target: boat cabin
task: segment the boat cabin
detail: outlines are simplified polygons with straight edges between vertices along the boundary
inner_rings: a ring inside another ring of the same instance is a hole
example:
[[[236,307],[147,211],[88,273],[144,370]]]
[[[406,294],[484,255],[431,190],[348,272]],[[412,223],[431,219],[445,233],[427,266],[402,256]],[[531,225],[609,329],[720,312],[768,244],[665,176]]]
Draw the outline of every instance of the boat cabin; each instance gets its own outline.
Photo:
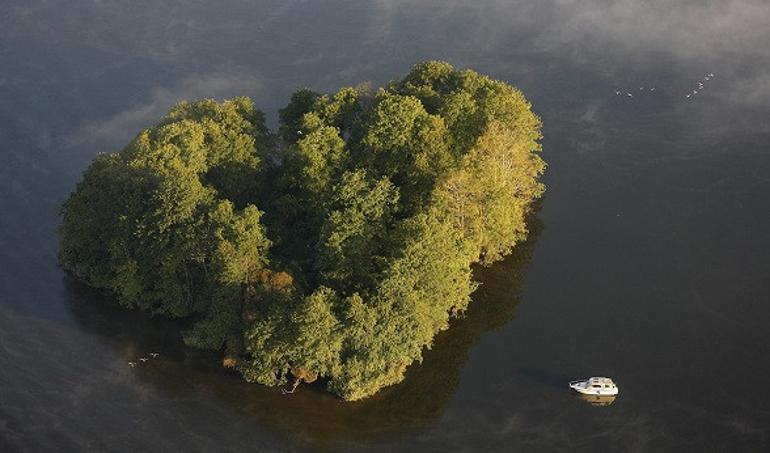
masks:
[[[603,377],[593,377],[583,380],[570,382],[569,386],[579,393],[593,395],[617,395],[619,391],[617,386],[611,378]]]

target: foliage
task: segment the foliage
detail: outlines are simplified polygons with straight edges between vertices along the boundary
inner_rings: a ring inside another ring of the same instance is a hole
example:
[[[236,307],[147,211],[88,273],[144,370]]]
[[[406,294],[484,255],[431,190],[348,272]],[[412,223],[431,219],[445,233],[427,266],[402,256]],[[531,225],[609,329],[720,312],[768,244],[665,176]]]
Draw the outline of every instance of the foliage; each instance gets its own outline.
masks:
[[[261,213],[251,204],[239,210],[230,199],[245,197],[253,187],[252,181],[258,177],[259,162],[255,146],[264,139],[265,130],[262,116],[246,98],[237,98],[221,103],[210,100],[179,104],[155,126],[143,131],[123,150],[116,154],[99,156],[91,165],[76,189],[63,206],[62,213],[60,260],[64,268],[93,286],[112,289],[121,304],[171,316],[205,316],[204,324],[196,328],[192,344],[221,347],[225,338],[238,331],[236,309],[241,295],[227,286],[247,284],[251,274],[265,266],[270,243],[260,223]]]
[[[417,64],[405,78],[375,92],[361,86],[326,95],[300,89],[281,112],[279,134],[268,135],[263,116],[245,97],[222,102],[207,100],[178,104],[156,125],[142,132],[120,153],[98,156],[62,208],[60,260],[64,268],[90,285],[113,290],[121,304],[171,316],[193,317],[196,321],[184,337],[188,345],[224,351],[226,366],[237,368],[248,381],[271,385],[322,379],[331,391],[350,401],[363,398],[403,379],[405,369],[420,358],[438,331],[448,328],[451,318],[464,311],[476,286],[472,279],[471,264],[498,261],[528,235],[524,216],[544,189],[538,179],[546,166],[539,156],[540,121],[520,91],[503,82],[438,61]]]

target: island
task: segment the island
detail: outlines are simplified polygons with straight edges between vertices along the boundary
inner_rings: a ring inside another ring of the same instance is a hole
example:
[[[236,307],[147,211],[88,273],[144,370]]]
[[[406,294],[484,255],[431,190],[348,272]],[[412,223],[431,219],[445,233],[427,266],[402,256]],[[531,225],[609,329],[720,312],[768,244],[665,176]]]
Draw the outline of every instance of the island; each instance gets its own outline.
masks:
[[[344,400],[359,400],[402,380],[407,367],[420,360],[436,335],[465,311],[478,284],[473,279],[472,264],[488,265],[508,255],[528,234],[526,219],[534,201],[542,195],[541,122],[520,90],[468,69],[458,70],[446,62],[428,61],[415,65],[405,77],[375,91],[364,84],[324,95],[304,88],[294,93],[287,106],[279,111],[280,127],[273,133],[266,127],[264,114],[245,96],[219,102],[209,99],[179,103],[154,125],[140,132],[121,152],[97,155],[61,209],[59,261],[64,269],[89,286],[108,290],[122,306],[191,321],[183,336],[188,346],[221,351],[223,366],[237,370],[246,381],[295,389],[300,383],[318,381]]]

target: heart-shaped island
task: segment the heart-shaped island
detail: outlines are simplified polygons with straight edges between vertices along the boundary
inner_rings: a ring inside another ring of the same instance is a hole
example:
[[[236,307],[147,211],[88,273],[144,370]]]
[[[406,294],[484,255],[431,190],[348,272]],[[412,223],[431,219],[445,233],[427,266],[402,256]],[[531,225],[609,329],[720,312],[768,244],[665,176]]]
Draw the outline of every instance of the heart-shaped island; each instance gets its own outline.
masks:
[[[470,265],[498,261],[527,236],[526,215],[544,189],[538,178],[546,168],[540,154],[541,122],[519,89],[469,70],[456,70],[446,62],[430,61],[415,65],[406,77],[374,92],[365,85],[323,95],[306,89],[295,92],[286,108],[280,110],[280,130],[273,134],[266,128],[264,116],[248,98],[183,102],[172,108],[157,124],[142,131],[119,153],[98,155],[62,208],[60,262],[65,269],[92,287],[110,289],[122,305],[172,317],[189,317],[197,322],[185,335],[187,345],[224,351],[223,365],[237,369],[246,380],[274,386],[310,382],[320,379],[330,391],[347,400],[358,400],[402,380],[407,366],[420,359],[438,331],[448,328],[451,318],[465,311],[475,287]]]

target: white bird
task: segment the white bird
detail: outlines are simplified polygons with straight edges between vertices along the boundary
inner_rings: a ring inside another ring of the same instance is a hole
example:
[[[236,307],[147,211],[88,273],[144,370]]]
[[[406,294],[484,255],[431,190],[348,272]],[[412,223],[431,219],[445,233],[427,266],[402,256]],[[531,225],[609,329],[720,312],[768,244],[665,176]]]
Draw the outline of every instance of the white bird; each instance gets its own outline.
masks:
[[[644,87],[640,87],[639,90],[642,91],[644,90]]]
[[[148,358],[144,357],[143,357],[139,359],[142,363],[147,362],[148,360]]]
[[[627,96],[632,98],[634,96],[630,93],[631,92],[627,93]]]
[[[295,132],[299,135],[301,135],[304,133],[300,130],[298,130]]]
[[[616,91],[615,93],[616,95],[620,95],[622,93],[620,91]]]
[[[712,78],[713,78],[716,76],[712,73],[707,74]]]
[[[150,355],[153,358],[157,358],[159,355],[159,353],[155,352],[151,352]]]
[[[694,89],[693,94],[697,94],[698,92],[699,91],[695,90]]]
[[[690,98],[691,96],[692,95],[688,93],[686,96],[686,98]]]
[[[655,91],[655,89],[657,88],[654,87],[650,88],[650,91]]]
[[[129,367],[135,367],[136,365],[136,363],[131,361],[128,362]]]

